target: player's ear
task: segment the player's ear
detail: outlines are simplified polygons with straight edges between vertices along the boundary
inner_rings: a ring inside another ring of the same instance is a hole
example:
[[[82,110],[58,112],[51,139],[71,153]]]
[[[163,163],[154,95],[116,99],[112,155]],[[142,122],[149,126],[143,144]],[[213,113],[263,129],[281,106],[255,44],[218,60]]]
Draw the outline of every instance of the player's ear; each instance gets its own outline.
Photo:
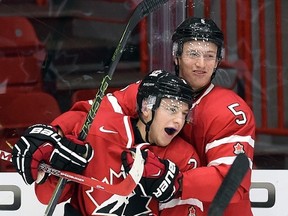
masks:
[[[149,115],[151,112],[151,110],[148,106],[147,100],[144,99],[142,102],[142,107],[141,111],[142,113],[142,117],[144,120],[148,119]]]
[[[173,62],[174,60],[174,65],[178,65],[179,67],[179,61],[178,57],[174,57]]]
[[[178,57],[175,57],[174,60],[174,64],[175,72],[176,76],[179,76],[179,61]]]

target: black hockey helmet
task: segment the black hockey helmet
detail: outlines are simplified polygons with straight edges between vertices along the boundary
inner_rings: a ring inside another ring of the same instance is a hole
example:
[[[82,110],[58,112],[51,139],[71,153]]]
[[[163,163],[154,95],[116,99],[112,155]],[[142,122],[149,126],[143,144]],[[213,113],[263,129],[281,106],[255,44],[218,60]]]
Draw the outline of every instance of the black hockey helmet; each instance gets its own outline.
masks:
[[[223,33],[218,27],[213,20],[205,18],[190,17],[182,22],[176,29],[172,36],[173,48],[173,55],[175,56],[179,56],[182,54],[183,46],[184,43],[191,40],[196,40],[209,41],[217,45],[218,49],[217,50],[217,55],[218,59],[222,59],[222,53],[224,41],[224,38]]]
[[[147,75],[142,81],[139,86],[137,97],[137,106],[138,112],[141,112],[142,104],[143,99],[148,98],[150,96],[154,97],[153,105],[152,110],[156,110],[159,106],[162,98],[169,98],[178,100],[188,104],[189,108],[192,106],[193,92],[191,87],[187,83],[184,79],[178,77],[164,70],[154,70]]]

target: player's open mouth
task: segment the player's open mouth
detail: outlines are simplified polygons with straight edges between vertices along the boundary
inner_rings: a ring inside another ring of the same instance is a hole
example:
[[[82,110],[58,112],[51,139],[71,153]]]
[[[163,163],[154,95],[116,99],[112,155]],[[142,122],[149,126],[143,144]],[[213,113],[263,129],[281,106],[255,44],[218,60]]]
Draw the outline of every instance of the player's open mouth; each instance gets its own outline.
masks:
[[[168,135],[172,135],[176,133],[177,130],[174,128],[166,128],[164,129],[165,131]]]

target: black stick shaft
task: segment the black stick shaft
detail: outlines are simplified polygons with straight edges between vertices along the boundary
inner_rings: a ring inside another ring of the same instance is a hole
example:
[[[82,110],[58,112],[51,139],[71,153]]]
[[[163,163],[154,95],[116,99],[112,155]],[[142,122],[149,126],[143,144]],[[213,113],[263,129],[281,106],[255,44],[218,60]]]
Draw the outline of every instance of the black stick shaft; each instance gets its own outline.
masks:
[[[238,155],[237,156],[230,168],[227,174],[219,188],[211,204],[208,212],[208,216],[222,216],[224,211],[228,205],[233,196],[240,185],[245,175],[249,169],[249,161],[246,155],[242,153]]]
[[[120,40],[112,57],[108,72],[106,76],[103,79],[94,100],[92,105],[87,115],[86,119],[79,136],[79,140],[85,140],[91,125],[98,110],[101,102],[104,96],[104,94],[111,80],[114,73],[116,67],[122,55],[124,48],[131,33],[137,24],[146,16],[155,10],[168,1],[169,0],[144,0],[137,6],[129,20],[127,24]],[[60,178],[47,207],[45,212],[45,216],[52,216],[53,213],[66,183],[67,183],[67,179]]]

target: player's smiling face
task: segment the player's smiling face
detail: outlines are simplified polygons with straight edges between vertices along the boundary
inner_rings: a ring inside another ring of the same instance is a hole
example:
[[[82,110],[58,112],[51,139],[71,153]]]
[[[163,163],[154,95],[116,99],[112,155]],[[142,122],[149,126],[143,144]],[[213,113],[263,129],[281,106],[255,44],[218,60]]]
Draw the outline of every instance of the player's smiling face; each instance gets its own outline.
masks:
[[[196,90],[203,87],[209,83],[211,79],[212,74],[217,66],[218,62],[217,57],[217,46],[213,43],[206,41],[189,41],[184,43],[182,55],[178,57],[179,71],[179,76],[185,79],[190,85],[194,90]]]
[[[184,125],[186,120],[186,117],[189,111],[188,104],[178,100],[165,98],[161,100],[159,108],[155,111],[155,115],[149,131],[149,141],[159,146],[165,147],[170,144],[171,140],[178,134]]]

